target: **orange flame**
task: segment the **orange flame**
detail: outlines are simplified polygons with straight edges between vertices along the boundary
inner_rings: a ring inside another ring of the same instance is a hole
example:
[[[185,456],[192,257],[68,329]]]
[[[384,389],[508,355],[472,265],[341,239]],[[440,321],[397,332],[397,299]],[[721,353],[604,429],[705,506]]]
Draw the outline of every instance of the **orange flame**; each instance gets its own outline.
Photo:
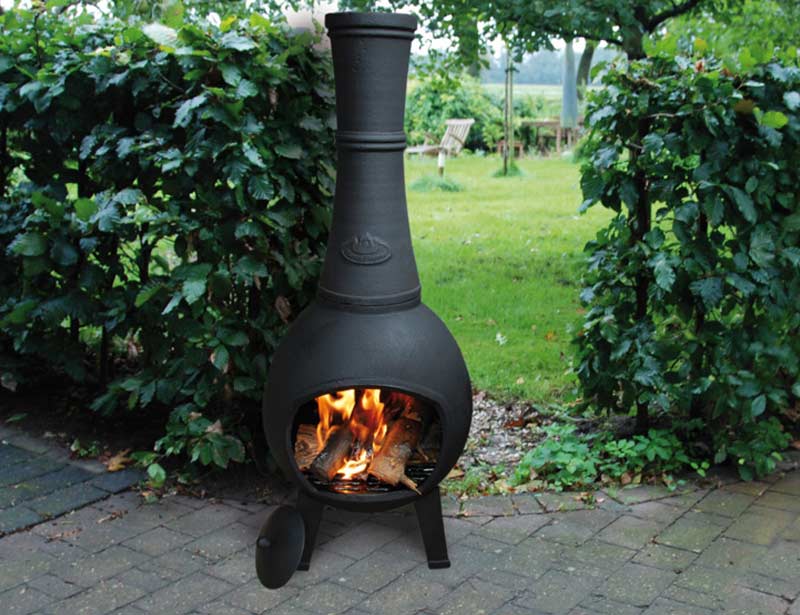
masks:
[[[373,455],[380,450],[388,430],[388,421],[385,413],[386,405],[381,400],[381,388],[365,388],[356,403],[356,389],[346,389],[323,395],[316,398],[319,420],[316,429],[316,438],[318,447],[321,451],[334,429],[341,425],[346,426],[354,436],[354,444],[350,455],[343,462],[337,473],[346,480],[353,480],[359,475],[365,472]],[[406,407],[413,403],[412,397],[392,392],[394,396],[401,396],[402,403]]]

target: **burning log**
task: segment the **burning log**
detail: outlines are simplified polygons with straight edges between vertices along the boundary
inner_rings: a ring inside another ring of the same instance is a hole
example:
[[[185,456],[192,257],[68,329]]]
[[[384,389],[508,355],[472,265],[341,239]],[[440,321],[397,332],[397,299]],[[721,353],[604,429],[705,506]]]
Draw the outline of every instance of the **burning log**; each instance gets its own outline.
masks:
[[[311,464],[311,471],[318,479],[331,481],[343,464],[349,455],[354,442],[354,436],[347,426],[340,426],[333,429],[328,438],[322,451],[316,457]]]
[[[309,424],[301,424],[298,428],[295,443],[294,453],[296,463],[301,471],[307,470],[319,454],[320,450],[316,435],[316,429],[315,425]]]
[[[416,448],[421,436],[422,426],[420,422],[404,416],[395,421],[391,426],[379,451],[375,453],[367,470],[369,474],[388,484],[395,486],[400,483],[419,493],[416,483],[405,475],[406,464]]]

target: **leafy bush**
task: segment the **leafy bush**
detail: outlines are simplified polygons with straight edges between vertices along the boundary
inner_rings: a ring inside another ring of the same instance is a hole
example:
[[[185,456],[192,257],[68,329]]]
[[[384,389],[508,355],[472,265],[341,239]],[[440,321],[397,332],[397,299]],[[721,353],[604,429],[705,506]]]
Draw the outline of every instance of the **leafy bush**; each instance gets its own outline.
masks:
[[[470,130],[466,144],[469,149],[493,149],[497,141],[502,139],[503,103],[488,93],[476,79],[465,76],[457,80],[431,75],[424,80],[416,83],[410,90],[407,97],[405,120],[405,129],[410,143],[421,143],[428,137],[437,143],[445,130],[445,120],[455,118],[471,118],[475,121]]]
[[[217,28],[204,21],[176,24],[177,28],[93,15],[74,7],[52,9],[35,2],[32,10],[14,9],[0,16],[0,243],[0,353],[4,358],[4,382],[22,381],[31,370],[61,374],[100,393],[91,407],[101,413],[171,408],[166,437],[158,443],[158,454],[184,454],[203,463],[221,466],[244,457],[237,424],[245,410],[256,413],[271,354],[289,319],[310,300],[324,250],[333,186],[331,73],[328,58],[312,49],[312,34],[293,35],[285,25],[254,14],[247,19],[225,18]]]
[[[677,425],[690,419],[700,421],[718,462],[735,455],[743,478],[762,474],[774,466],[775,455],[790,441],[777,420],[800,401],[800,210],[796,187],[800,184],[800,69],[771,62],[724,68],[714,60],[669,56],[634,62],[606,73],[603,88],[590,100],[589,121],[592,132],[583,150],[588,158],[582,169],[583,207],[603,206],[616,214],[587,247],[589,266],[582,298],[588,309],[579,337],[579,377],[586,403],[607,412],[636,412],[640,430],[645,432],[652,415],[662,415]]]
[[[648,433],[627,438],[614,439],[608,433],[594,434],[579,434],[573,424],[554,424],[544,428],[546,439],[525,455],[512,476],[511,483],[517,486],[532,482],[534,486],[558,489],[587,487],[596,482],[628,484],[641,481],[644,477],[657,476],[671,488],[677,484],[672,475],[682,471],[693,470],[703,475],[709,463],[698,462],[691,458],[680,439],[672,431],[660,429],[650,429]]]

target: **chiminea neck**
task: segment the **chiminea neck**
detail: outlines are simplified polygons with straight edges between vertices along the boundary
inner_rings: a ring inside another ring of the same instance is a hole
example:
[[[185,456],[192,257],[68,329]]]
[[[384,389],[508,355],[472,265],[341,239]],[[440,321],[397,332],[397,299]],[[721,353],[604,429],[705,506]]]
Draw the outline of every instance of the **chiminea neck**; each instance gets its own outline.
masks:
[[[318,295],[322,300],[345,306],[368,308],[389,308],[416,305],[420,299],[420,286],[411,241],[405,195],[403,157],[406,141],[403,125],[406,86],[410,48],[417,20],[411,15],[380,13],[337,13],[326,15],[326,21],[332,46],[336,88],[338,163],[333,219]]]

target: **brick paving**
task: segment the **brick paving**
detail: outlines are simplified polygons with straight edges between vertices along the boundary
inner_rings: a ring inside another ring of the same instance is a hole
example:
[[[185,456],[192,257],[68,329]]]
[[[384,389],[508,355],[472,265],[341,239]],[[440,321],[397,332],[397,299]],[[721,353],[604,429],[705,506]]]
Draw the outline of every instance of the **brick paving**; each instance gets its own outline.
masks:
[[[0,613],[12,615],[32,613],[78,615],[164,613],[302,615],[336,613],[367,615],[700,614],[723,613],[800,615],[800,472],[786,464],[783,471],[755,484],[722,479],[714,490],[690,485],[674,493],[654,486],[599,493],[592,507],[573,494],[547,494],[444,501],[452,568],[429,571],[416,522],[410,510],[368,515],[327,510],[310,571],[297,573],[283,589],[264,590],[255,578],[253,545],[268,506],[235,500],[207,501],[174,495],[149,506],[115,479],[10,443],[0,449],[0,495],[9,533],[0,538]],[[22,482],[35,486],[21,498],[6,491]]]

